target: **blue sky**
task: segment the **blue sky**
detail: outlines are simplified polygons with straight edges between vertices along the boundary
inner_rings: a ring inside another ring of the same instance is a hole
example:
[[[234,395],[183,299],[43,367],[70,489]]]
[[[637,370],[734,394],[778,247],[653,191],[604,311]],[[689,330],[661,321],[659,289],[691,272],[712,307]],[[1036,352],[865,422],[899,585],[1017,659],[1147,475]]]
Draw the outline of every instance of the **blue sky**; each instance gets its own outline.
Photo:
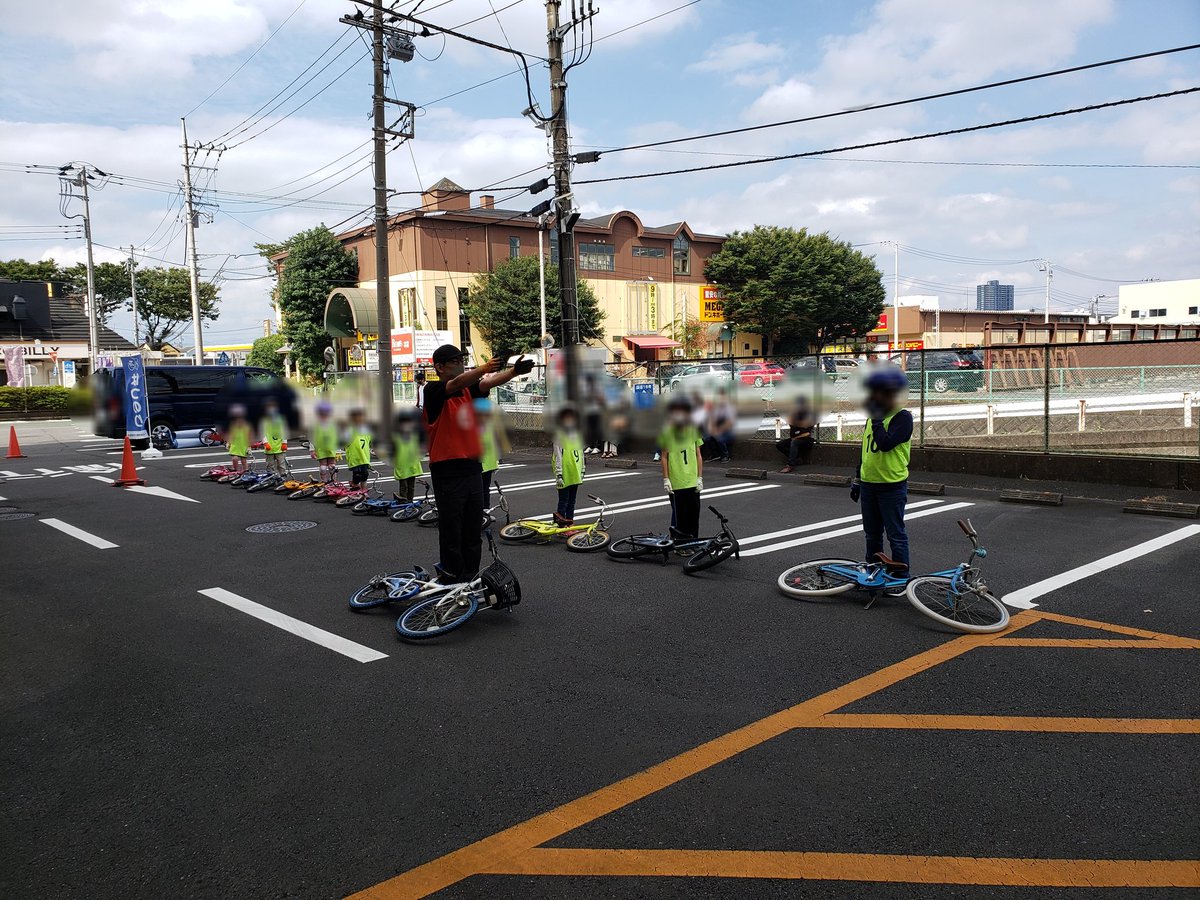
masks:
[[[277,203],[223,194],[197,237],[206,275],[222,270],[222,316],[207,331],[209,343],[249,340],[268,314],[269,281],[258,277],[252,244],[317,224],[353,221],[371,200],[367,148],[370,75],[363,45],[337,22],[353,5],[340,0],[174,0],[170,3],[50,0],[34,5],[8,5],[0,27],[0,162],[56,164],[75,158],[144,182],[107,185],[93,203],[94,237],[108,248],[135,244],[152,257],[183,262],[174,197],[180,173],[179,116],[187,114],[192,139],[213,140],[259,108],[330,46],[343,53],[310,85],[228,144],[272,128],[223,154],[211,184],[222,191],[290,195]],[[877,254],[891,291],[892,251],[873,242],[892,241],[956,259],[901,253],[901,294],[939,294],[947,305],[964,305],[977,280],[995,277],[1018,284],[1018,306],[1040,304],[1041,275],[1032,263],[1006,261],[1048,258],[1062,268],[1055,277],[1054,309],[1076,308],[1098,293],[1116,295],[1117,279],[1194,277],[1199,267],[1200,170],[1054,167],[1045,164],[1197,165],[1200,161],[1200,94],[1000,130],[844,154],[706,173],[580,187],[576,196],[586,215],[629,207],[651,225],[685,219],[698,229],[721,232],[765,222],[828,230]],[[1196,42],[1200,34],[1200,5],[1191,0],[1015,0],[990,4],[927,0],[792,3],[668,0],[597,0],[594,54],[570,76],[570,111],[576,148],[613,147],[821,113]],[[609,177],[880,140],[1200,85],[1200,51],[938,101],[648,151],[615,154],[577,169],[575,178]],[[440,102],[430,102],[514,70],[510,57],[435,37],[418,41],[425,58],[393,67],[393,94],[423,105],[415,142],[389,156],[389,186],[408,192],[446,175],[469,187],[530,183],[537,175],[512,177],[546,162],[545,140],[520,114],[527,102],[517,74]],[[544,52],[544,7],[536,0],[424,0],[431,21],[465,30],[536,53]],[[59,224],[55,179],[0,169],[0,226]],[[4,241],[0,256],[81,260],[79,244]],[[533,84],[543,107],[548,107],[545,69],[535,64]],[[200,103],[260,46],[255,57],[207,101]],[[1037,167],[964,166],[964,162],[1041,164]],[[100,259],[118,259],[117,251],[100,247]],[[532,206],[527,194],[508,205]]]

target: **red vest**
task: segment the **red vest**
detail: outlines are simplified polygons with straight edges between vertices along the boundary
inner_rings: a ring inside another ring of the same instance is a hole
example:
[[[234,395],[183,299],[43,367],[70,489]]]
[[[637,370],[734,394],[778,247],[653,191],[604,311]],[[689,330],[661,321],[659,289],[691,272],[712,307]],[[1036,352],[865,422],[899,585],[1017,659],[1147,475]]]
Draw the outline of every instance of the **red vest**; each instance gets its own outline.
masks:
[[[482,456],[482,448],[474,413],[473,398],[467,388],[452,396],[447,396],[440,413],[433,423],[428,422],[426,410],[426,420],[429,436],[429,454],[431,463],[457,459],[468,459],[479,460]]]

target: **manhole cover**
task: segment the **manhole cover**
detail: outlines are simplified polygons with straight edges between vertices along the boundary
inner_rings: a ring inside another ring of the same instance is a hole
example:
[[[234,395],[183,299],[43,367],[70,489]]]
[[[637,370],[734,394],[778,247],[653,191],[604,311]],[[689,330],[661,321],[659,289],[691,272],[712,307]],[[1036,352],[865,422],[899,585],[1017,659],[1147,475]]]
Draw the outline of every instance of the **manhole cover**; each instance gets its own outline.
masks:
[[[38,514],[31,512],[9,512],[7,513],[0,513],[0,521],[19,520],[34,517]]]
[[[258,534],[268,534],[300,531],[315,527],[318,523],[311,521],[284,521],[264,523],[245,528],[247,532]]]

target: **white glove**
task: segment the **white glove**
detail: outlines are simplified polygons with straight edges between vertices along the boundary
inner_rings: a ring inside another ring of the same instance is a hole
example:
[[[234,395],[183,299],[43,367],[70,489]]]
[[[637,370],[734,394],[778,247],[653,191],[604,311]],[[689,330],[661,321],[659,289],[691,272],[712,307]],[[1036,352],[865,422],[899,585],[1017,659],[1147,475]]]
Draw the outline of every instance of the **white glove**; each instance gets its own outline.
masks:
[[[663,482],[663,489],[668,493],[672,493],[673,489],[669,478],[664,477]]]
[[[696,488],[698,493],[703,492],[704,488],[704,482],[702,477],[698,477],[697,482]]]

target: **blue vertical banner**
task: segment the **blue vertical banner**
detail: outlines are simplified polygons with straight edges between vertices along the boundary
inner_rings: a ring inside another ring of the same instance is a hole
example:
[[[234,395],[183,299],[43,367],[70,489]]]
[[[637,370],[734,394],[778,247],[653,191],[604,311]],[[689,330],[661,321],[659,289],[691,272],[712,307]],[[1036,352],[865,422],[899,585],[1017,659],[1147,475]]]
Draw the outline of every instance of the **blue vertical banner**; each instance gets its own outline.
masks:
[[[126,424],[126,434],[132,439],[144,439],[148,437],[148,404],[145,372],[143,358],[139,355],[121,357],[121,362],[125,376],[124,405]]]

